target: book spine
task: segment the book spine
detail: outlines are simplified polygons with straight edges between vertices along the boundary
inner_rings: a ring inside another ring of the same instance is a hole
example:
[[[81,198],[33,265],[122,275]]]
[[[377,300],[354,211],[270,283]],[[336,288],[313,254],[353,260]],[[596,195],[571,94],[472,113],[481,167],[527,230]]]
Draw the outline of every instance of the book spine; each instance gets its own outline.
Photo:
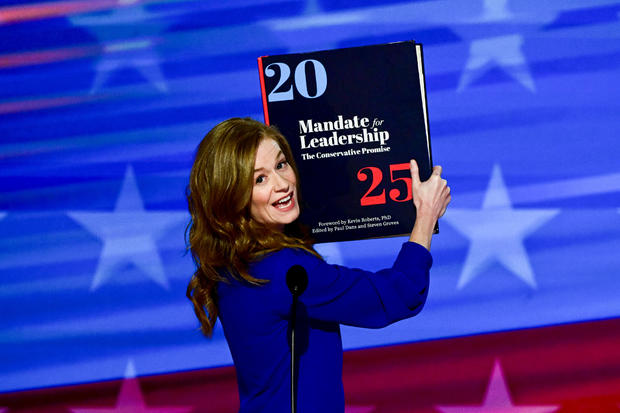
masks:
[[[260,83],[262,100],[263,106],[264,120],[265,124],[270,125],[268,108],[267,101],[267,96],[265,86],[264,73],[262,57],[258,57],[258,63]]]
[[[424,110],[424,114],[426,125],[428,147],[428,151],[430,166],[432,171],[433,165],[431,142],[430,123],[428,107],[428,98],[425,68],[424,61],[423,45],[421,43],[417,43],[416,46],[419,50],[420,62],[421,62],[420,67],[421,85],[423,92]]]

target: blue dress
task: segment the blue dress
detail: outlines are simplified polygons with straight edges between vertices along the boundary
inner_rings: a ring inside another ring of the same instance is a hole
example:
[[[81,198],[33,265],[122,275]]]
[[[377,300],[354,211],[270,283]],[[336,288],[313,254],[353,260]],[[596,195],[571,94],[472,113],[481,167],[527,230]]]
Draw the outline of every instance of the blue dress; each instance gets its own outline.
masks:
[[[286,284],[286,274],[289,268],[296,264],[303,266],[308,274],[308,286],[301,296],[296,327],[296,351],[299,356],[298,395],[297,412],[302,413],[327,413],[344,411],[344,394],[342,380],[342,360],[343,354],[339,324],[371,328],[379,328],[415,315],[421,310],[428,294],[429,272],[432,262],[431,254],[420,244],[405,242],[392,267],[375,273],[336,265],[331,265],[307,252],[293,249],[284,249],[268,255],[250,266],[250,273],[256,278],[270,280],[267,284],[256,286],[236,281],[219,283],[217,292],[220,318],[236,369],[240,400],[240,413],[271,413],[290,412],[290,351],[288,333],[292,296]]]

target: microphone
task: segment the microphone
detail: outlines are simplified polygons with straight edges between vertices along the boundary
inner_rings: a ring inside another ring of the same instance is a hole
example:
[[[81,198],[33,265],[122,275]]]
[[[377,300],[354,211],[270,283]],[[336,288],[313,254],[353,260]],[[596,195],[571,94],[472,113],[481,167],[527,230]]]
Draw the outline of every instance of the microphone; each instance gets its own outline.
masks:
[[[294,297],[298,297],[304,292],[307,287],[308,283],[308,277],[307,272],[303,266],[299,265],[294,265],[286,272],[286,282],[290,292]]]

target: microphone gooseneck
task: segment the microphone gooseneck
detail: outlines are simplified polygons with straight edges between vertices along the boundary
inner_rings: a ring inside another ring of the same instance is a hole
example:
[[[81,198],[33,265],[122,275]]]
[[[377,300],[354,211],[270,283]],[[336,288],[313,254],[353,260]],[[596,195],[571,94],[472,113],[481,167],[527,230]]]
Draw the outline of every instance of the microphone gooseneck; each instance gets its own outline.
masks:
[[[297,311],[296,310],[299,296],[304,292],[308,284],[308,276],[305,268],[300,265],[294,265],[286,272],[286,280],[287,286],[292,295],[290,330],[291,360],[291,412],[296,413],[297,391],[296,369],[297,369],[296,363],[295,342],[295,327],[297,315]]]

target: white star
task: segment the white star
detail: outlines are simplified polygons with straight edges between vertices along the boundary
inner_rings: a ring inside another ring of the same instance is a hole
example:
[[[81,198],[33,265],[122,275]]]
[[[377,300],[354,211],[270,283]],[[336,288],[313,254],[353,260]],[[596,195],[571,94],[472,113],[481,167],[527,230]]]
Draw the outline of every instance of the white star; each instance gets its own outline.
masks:
[[[469,56],[460,78],[457,91],[460,92],[477,79],[486,71],[494,66],[498,66],[530,91],[535,92],[535,86],[522,50],[523,38],[521,34],[507,33],[503,35],[499,35],[472,40],[469,47]],[[476,20],[473,31],[477,31],[476,27],[487,23],[494,25],[514,19],[514,15],[508,8],[508,0],[485,0],[482,13]]]
[[[97,408],[69,408],[74,413],[185,413],[193,411],[194,407],[173,407],[169,406],[163,407],[147,407],[140,389],[138,380],[135,373],[134,363],[130,361],[127,366],[125,375],[115,407],[111,408],[105,408],[101,407]]]
[[[113,275],[120,265],[127,263],[133,263],[153,280],[165,288],[169,286],[164,272],[163,265],[156,244],[157,237],[171,226],[188,219],[187,213],[174,211],[145,211],[135,180],[133,168],[128,167],[125,176],[122,188],[113,212],[69,212],[68,215],[102,240],[104,244],[99,260],[97,269],[91,285],[91,291],[99,287]]]
[[[560,406],[543,405],[535,406],[517,406],[513,405],[509,392],[499,361],[497,359],[494,364],[493,372],[488,385],[483,403],[481,406],[435,406],[435,408],[444,413],[544,413],[556,411]]]
[[[137,4],[137,0],[117,0],[117,6],[112,12],[69,17],[70,21],[75,25],[87,28],[102,44],[102,52],[100,60],[96,65],[96,75],[89,94],[93,94],[100,89],[114,71],[125,68],[133,68],[139,72],[161,92],[167,91],[167,84],[160,68],[159,58],[154,49],[155,44],[154,37],[162,31],[163,24],[153,22],[152,15],[145,12],[143,5]]]
[[[471,243],[465,263],[456,288],[460,289],[472,280],[488,265],[496,260],[533,288],[536,288],[536,281],[527,254],[523,245],[523,239],[558,213],[559,209],[513,209],[504,183],[499,165],[495,165],[485,196],[481,209],[463,209],[455,208],[449,209],[444,218],[462,234],[470,239]]]
[[[476,79],[480,77],[486,70],[495,64],[500,66],[512,77],[532,92],[536,91],[533,79],[531,75],[521,48],[523,41],[523,36],[515,34],[484,39],[474,40],[470,45],[469,56],[459,82],[457,91],[461,92],[463,90]]]

